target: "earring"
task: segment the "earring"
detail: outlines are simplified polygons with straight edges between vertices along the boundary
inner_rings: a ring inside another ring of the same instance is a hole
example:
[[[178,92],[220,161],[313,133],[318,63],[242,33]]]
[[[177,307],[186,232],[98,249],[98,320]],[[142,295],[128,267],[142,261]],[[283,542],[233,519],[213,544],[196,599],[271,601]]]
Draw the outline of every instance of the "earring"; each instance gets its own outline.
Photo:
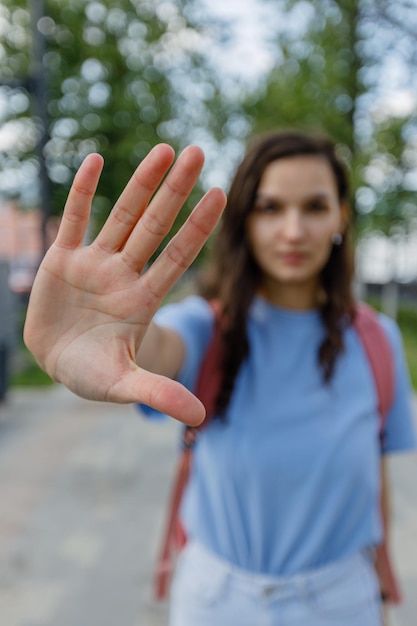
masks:
[[[334,233],[331,238],[331,241],[334,246],[340,246],[342,242],[343,238],[341,234],[339,233]]]

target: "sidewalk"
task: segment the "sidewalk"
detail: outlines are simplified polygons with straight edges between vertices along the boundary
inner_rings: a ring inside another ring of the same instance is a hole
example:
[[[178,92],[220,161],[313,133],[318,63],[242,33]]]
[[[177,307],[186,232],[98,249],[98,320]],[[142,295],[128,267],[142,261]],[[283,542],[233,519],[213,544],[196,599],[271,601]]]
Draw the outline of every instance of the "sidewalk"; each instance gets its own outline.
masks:
[[[47,391],[11,393],[8,404],[0,406],[0,573],[0,626],[165,626],[167,608],[152,602],[151,579],[157,547],[160,540],[163,510],[176,453],[177,425],[170,421],[163,424],[152,424],[142,419],[132,407],[86,402],[74,396],[63,387],[57,386]]]
[[[151,576],[162,527],[163,512],[176,455],[178,425],[174,422],[150,423],[140,417],[133,407],[88,402],[76,397],[59,385],[47,390],[11,392],[7,405],[0,405],[0,626],[166,626],[166,607],[153,603],[151,589]],[[399,455],[390,461],[393,491],[393,540],[398,568],[406,600],[402,607],[392,612],[391,626],[415,626],[417,611],[417,456]]]

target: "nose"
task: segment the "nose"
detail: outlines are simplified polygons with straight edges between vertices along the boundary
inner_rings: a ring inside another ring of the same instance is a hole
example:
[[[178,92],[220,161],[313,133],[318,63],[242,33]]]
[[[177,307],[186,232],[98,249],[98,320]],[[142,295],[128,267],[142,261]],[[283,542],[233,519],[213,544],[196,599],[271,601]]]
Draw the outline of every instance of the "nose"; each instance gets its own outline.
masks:
[[[303,235],[304,229],[303,216],[301,211],[296,207],[288,207],[283,216],[282,228],[285,238],[291,241],[301,239]]]

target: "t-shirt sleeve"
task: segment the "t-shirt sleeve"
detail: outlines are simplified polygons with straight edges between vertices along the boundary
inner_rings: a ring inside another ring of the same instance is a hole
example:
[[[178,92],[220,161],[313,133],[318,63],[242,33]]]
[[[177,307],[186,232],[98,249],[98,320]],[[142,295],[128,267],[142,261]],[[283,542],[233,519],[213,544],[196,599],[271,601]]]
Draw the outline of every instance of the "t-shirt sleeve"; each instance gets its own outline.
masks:
[[[214,324],[214,315],[208,302],[199,296],[190,296],[182,301],[164,306],[158,311],[154,318],[155,323],[175,331],[182,339],[185,349],[185,357],[184,362],[177,378],[179,382],[192,391],[195,389],[198,374],[203,357],[213,332]],[[141,411],[148,417],[156,418],[163,417],[162,414],[144,405],[138,405]]]
[[[393,403],[387,417],[383,440],[382,453],[384,454],[392,452],[401,451],[412,450],[416,449],[417,444],[415,428],[415,421],[412,389],[404,352],[401,334],[397,325],[393,320],[381,314],[380,320],[389,340],[393,352],[395,375],[395,382]]]

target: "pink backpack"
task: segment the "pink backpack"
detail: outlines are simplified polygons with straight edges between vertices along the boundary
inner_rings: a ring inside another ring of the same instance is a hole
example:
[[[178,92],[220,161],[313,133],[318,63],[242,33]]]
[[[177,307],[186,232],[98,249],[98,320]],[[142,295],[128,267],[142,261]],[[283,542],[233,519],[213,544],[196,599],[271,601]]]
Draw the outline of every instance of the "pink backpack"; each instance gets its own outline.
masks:
[[[156,599],[162,600],[167,597],[171,577],[175,564],[176,557],[186,542],[186,537],[179,518],[180,503],[189,477],[192,458],[192,448],[199,430],[209,423],[214,411],[214,406],[222,376],[220,365],[222,348],[219,328],[217,323],[212,340],[208,347],[199,373],[195,395],[201,400],[206,409],[207,416],[202,425],[196,428],[186,427],[184,433],[182,451],[174,480],[169,509],[162,547],[157,564],[154,589]],[[373,374],[378,396],[379,430],[382,447],[386,418],[394,397],[394,367],[391,347],[373,309],[362,302],[357,305],[354,326],[361,340],[368,358]],[[397,604],[401,601],[401,596],[389,555],[387,544],[385,540],[377,549],[375,565],[381,585],[381,595],[384,600]],[[219,319],[219,304],[215,301],[210,303],[217,319]],[[384,530],[387,522],[385,508],[380,501]]]

